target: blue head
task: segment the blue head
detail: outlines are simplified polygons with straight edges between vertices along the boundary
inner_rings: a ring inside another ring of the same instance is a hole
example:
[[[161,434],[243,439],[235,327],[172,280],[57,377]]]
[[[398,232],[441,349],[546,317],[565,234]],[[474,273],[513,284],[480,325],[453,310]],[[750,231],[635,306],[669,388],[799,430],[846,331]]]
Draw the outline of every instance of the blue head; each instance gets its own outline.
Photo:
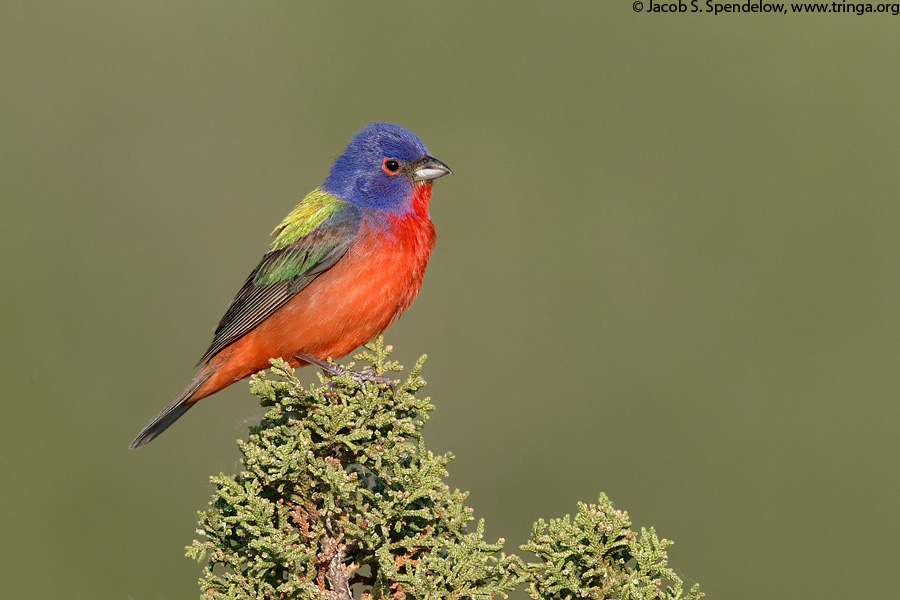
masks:
[[[342,155],[334,162],[329,175],[322,186],[323,190],[355,205],[394,212],[405,212],[414,187],[416,183],[430,181],[451,172],[446,165],[430,156],[423,142],[413,133],[398,125],[378,121],[365,126],[352,138]]]

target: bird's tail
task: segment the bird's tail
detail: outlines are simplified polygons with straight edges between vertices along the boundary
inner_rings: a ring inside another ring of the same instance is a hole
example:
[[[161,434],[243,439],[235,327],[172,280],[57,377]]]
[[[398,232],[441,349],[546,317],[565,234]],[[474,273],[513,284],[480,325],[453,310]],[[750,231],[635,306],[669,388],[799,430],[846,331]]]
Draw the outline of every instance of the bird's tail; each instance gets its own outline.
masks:
[[[201,369],[187,388],[178,397],[151,420],[138,435],[130,445],[129,449],[135,449],[151,441],[172,424],[193,406],[198,398],[192,398],[198,390],[211,376],[212,372],[206,369]]]

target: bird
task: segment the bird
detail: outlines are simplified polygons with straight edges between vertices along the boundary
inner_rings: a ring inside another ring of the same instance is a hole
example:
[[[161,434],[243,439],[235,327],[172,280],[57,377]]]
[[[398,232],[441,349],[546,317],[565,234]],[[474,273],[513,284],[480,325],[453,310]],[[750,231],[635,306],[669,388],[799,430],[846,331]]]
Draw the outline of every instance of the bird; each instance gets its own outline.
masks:
[[[448,166],[431,155],[422,141],[402,125],[376,121],[359,130],[334,162],[323,184],[306,195],[274,230],[272,246],[243,284],[215,329],[212,342],[198,364],[199,370],[184,391],[149,422],[129,446],[133,449],[152,441],[200,400],[267,367],[271,358],[282,358],[295,368],[309,364],[327,365],[327,359],[339,359],[383,332],[412,302],[421,287],[426,265],[435,243],[435,230],[428,211],[433,181],[452,172]]]

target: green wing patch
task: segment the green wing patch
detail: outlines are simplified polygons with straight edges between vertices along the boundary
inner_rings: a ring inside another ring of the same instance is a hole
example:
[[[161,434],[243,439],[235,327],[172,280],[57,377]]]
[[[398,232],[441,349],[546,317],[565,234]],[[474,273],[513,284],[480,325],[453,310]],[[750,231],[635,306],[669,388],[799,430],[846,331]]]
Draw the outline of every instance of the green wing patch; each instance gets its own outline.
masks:
[[[330,217],[346,208],[349,204],[317,188],[308,194],[283,220],[272,233],[277,236],[272,245],[272,250],[278,250],[299,240],[320,226]]]

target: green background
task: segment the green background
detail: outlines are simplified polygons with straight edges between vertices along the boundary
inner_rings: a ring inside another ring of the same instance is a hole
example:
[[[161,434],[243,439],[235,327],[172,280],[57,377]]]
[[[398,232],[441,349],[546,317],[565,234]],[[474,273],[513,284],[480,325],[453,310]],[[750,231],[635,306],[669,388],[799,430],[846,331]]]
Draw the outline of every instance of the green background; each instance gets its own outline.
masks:
[[[450,484],[471,491],[470,504],[511,550],[526,539],[534,519],[561,516],[604,491],[640,525],[676,540],[669,559],[682,576],[716,598],[895,598],[900,495],[898,422],[900,382],[900,167],[900,18],[887,15],[636,15],[629,0],[596,2],[437,2],[433,3],[175,2],[7,3],[0,19],[0,371],[3,389],[0,584],[3,598],[196,599],[199,567],[181,556],[211,491],[208,476],[237,469],[236,439],[261,414],[243,382],[201,403],[158,441],[133,453],[126,446],[142,426],[186,385],[220,315],[271,240],[267,234],[307,191],[319,184],[351,135],[369,120],[395,120],[416,132],[455,173],[437,182],[431,205],[439,239],[419,299],[387,335],[405,365],[427,351],[426,379],[437,410],[425,433],[434,450],[455,452]]]

